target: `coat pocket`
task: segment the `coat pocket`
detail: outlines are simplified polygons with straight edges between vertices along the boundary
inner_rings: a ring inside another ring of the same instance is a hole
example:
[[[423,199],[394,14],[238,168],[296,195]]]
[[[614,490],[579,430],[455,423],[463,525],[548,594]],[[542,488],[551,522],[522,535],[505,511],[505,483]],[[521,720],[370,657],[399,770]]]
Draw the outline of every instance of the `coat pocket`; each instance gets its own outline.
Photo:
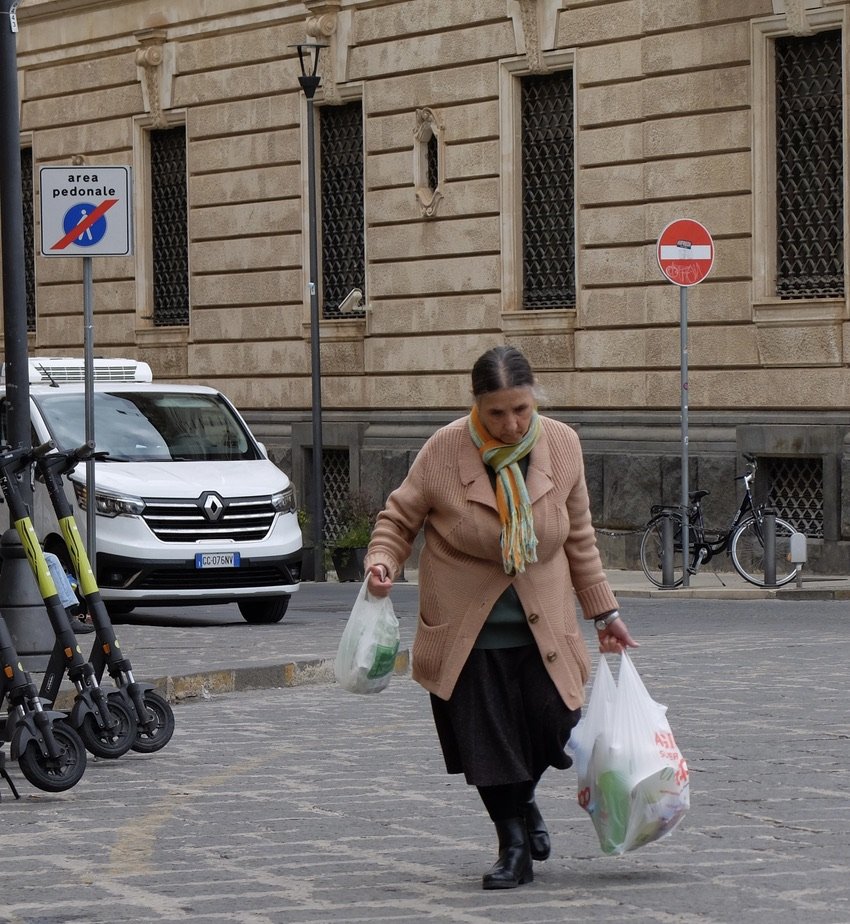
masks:
[[[424,679],[434,681],[439,679],[445,653],[446,642],[449,624],[430,626],[425,623],[420,614],[412,651],[413,670]]]
[[[566,637],[568,647],[573,655],[577,666],[582,686],[586,684],[589,677],[591,665],[589,651],[583,637],[579,634],[568,633]]]

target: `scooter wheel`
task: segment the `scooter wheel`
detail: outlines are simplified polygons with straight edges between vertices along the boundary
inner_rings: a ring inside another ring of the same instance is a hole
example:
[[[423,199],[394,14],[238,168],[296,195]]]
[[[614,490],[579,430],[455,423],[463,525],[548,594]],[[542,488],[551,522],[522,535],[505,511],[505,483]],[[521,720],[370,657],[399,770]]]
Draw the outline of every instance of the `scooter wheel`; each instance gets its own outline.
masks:
[[[83,776],[87,763],[86,750],[80,737],[70,726],[63,722],[53,722],[52,727],[53,735],[61,750],[58,759],[54,760],[43,754],[36,740],[31,740],[19,757],[18,762],[23,775],[34,786],[46,792],[62,792],[75,786]]]
[[[161,695],[149,690],[144,694],[144,704],[148,714],[146,718],[154,723],[150,730],[146,730],[140,722],[135,740],[131,747],[134,751],[142,753],[151,753],[162,749],[172,737],[175,729],[175,719],[173,711],[169,703]]]
[[[79,732],[87,750],[100,758],[115,759],[125,754],[135,741],[137,730],[135,717],[119,698],[110,696],[107,701],[107,707],[116,725],[111,729],[99,728],[95,715],[91,713],[86,714],[79,728]]]

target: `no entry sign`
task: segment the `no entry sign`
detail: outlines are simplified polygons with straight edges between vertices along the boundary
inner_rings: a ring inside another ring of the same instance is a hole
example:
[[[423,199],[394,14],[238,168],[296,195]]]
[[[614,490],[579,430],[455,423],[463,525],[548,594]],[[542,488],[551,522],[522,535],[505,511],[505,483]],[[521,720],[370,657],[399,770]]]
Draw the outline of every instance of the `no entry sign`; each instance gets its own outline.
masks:
[[[131,253],[130,218],[130,167],[63,166],[59,167],[41,167],[39,176],[40,187],[42,255],[47,256],[91,257],[96,256],[122,256]]]
[[[714,259],[714,243],[708,230],[700,223],[691,219],[677,219],[666,226],[659,237],[657,244],[657,257],[659,266],[666,279],[679,286],[690,287],[700,283],[710,272]]]

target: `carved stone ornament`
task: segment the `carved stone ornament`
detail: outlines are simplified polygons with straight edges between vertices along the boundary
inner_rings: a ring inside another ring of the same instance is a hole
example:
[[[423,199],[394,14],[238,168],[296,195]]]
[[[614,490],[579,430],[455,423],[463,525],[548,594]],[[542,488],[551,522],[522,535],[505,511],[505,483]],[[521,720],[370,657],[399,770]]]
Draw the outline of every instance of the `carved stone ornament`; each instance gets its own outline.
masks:
[[[341,103],[341,95],[337,84],[347,81],[349,44],[352,15],[351,11],[340,13],[341,0],[304,0],[309,14],[305,28],[309,40],[329,46],[320,54],[319,65],[324,101],[330,104]]]
[[[441,188],[444,180],[444,157],[443,130],[434,111],[427,107],[415,109],[416,125],[414,132],[414,186],[422,217],[434,217],[443,195]],[[428,181],[427,156],[428,145],[433,137],[437,143],[437,180],[435,188],[431,188]]]
[[[558,14],[565,8],[567,0],[507,0],[507,14],[513,21],[517,53],[526,55],[528,71],[532,73],[545,73],[549,69],[544,57],[544,52],[555,47],[557,35]]]
[[[161,29],[148,29],[136,33],[136,38],[139,43],[135,58],[142,86],[145,111],[150,115],[152,128],[164,128],[167,124],[165,112],[171,105],[171,92],[174,73],[173,56],[167,42],[167,33]]]
[[[809,18],[809,11],[813,9],[819,9],[823,7],[822,0],[784,0],[786,25],[790,33],[799,37],[814,35],[814,30]]]

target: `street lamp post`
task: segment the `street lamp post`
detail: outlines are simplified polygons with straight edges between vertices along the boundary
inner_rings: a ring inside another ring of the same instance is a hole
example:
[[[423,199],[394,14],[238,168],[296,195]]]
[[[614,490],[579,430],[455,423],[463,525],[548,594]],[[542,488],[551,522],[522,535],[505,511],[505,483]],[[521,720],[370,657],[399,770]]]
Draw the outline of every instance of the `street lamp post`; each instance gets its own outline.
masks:
[[[7,402],[9,406],[8,441],[12,447],[27,447],[31,445],[30,428],[28,352],[26,306],[26,278],[20,148],[19,102],[16,50],[17,17],[15,12],[21,0],[3,0],[0,4],[0,163],[4,164],[0,176],[0,225],[2,241],[3,292]],[[30,489],[29,479],[24,479],[21,486],[28,498]]]
[[[312,521],[314,548],[314,580],[321,581],[325,579],[324,564],[324,508],[320,336],[320,323],[318,296],[318,258],[317,203],[314,125],[314,95],[322,80],[317,74],[319,55],[322,48],[328,46],[318,43],[302,43],[294,46],[298,51],[301,73],[298,79],[306,98],[307,109],[309,242],[309,285],[311,332],[312,433],[313,450],[312,467]]]

